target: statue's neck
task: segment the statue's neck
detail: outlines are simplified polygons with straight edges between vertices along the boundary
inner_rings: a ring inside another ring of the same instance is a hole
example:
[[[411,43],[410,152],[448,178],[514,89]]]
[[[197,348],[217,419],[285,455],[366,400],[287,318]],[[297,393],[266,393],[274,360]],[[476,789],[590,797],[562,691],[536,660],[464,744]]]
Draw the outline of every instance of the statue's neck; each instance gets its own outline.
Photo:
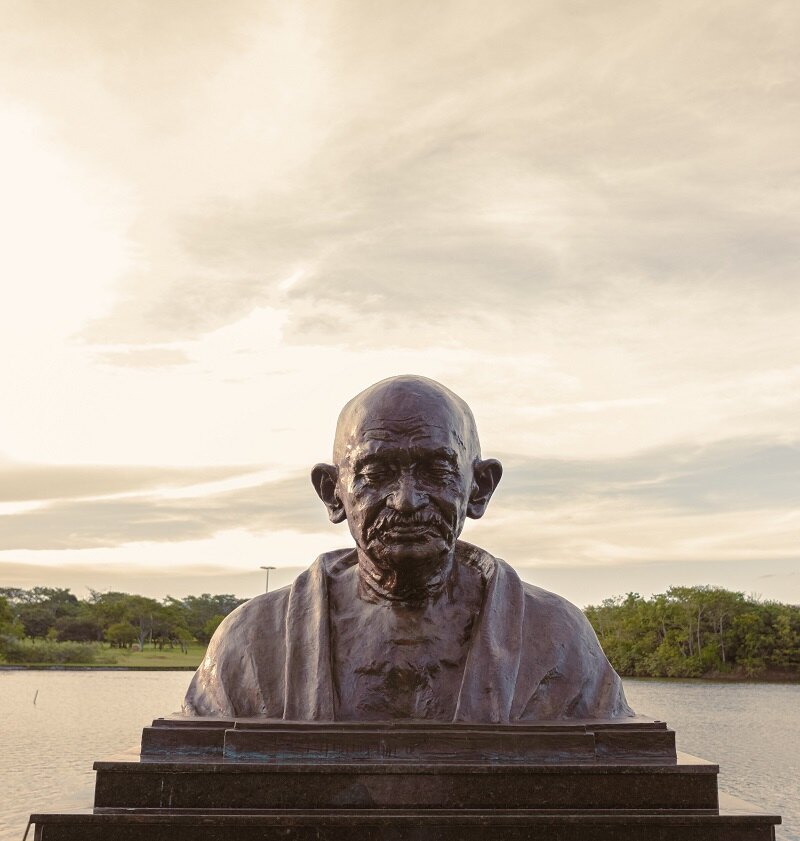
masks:
[[[359,550],[358,555],[359,580],[358,591],[361,598],[373,602],[385,601],[409,603],[422,603],[439,594],[452,578],[455,565],[453,551],[443,558],[437,558],[428,565],[419,565],[409,568],[386,568],[378,565],[367,555]]]

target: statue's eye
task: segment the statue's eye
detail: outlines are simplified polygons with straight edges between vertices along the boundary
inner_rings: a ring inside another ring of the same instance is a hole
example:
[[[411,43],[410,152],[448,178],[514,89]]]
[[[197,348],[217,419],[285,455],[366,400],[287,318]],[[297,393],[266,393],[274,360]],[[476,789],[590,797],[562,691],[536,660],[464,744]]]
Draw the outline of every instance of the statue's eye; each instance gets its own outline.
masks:
[[[434,478],[445,478],[453,474],[453,468],[449,463],[441,461],[437,461],[426,464],[423,468],[424,473]]]
[[[378,464],[368,464],[361,468],[358,473],[360,477],[371,483],[378,483],[387,480],[391,475],[391,471],[387,466]]]

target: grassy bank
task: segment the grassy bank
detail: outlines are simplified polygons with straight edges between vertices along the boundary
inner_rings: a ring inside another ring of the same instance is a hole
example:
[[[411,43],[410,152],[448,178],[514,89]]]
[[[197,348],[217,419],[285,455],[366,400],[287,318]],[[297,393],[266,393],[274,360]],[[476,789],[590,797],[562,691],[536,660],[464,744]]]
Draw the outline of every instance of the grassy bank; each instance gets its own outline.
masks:
[[[775,683],[796,684],[800,683],[800,675],[797,671],[766,670],[753,674],[748,674],[743,671],[731,672],[709,672],[702,675],[688,676],[669,676],[663,675],[648,676],[625,674],[619,675],[626,680],[655,680],[678,681],[694,681],[724,683]]]
[[[205,654],[206,646],[198,644],[189,645],[185,653],[177,647],[171,649],[167,646],[161,650],[147,646],[142,652],[124,648],[113,648],[104,643],[83,644],[67,657],[60,657],[58,649],[69,644],[60,643],[32,643],[27,640],[23,643],[27,649],[24,661],[8,662],[0,658],[0,669],[92,669],[195,670]],[[41,651],[41,660],[36,656]],[[80,656],[85,649],[86,656]]]

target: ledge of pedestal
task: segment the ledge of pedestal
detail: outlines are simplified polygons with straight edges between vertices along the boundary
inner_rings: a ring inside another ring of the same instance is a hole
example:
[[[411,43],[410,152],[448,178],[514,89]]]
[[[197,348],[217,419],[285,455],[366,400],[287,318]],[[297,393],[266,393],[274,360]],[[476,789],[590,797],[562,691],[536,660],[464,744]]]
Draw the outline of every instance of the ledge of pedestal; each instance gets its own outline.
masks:
[[[141,751],[143,757],[222,757],[226,759],[282,763],[293,762],[331,763],[380,761],[426,763],[440,762],[535,763],[588,762],[621,759],[646,762],[675,760],[675,734],[664,722],[640,716],[617,719],[501,724],[418,722],[295,722],[265,719],[227,719],[173,716],[156,720],[143,731]]]
[[[296,811],[128,810],[102,809],[72,814],[32,815],[36,828],[36,841],[214,841],[227,832],[235,833],[237,841],[375,841],[384,838],[405,841],[485,841],[488,832],[497,841],[522,841],[532,836],[557,841],[639,841],[651,837],[664,841],[771,841],[780,818],[741,801],[723,800],[718,811],[644,813],[595,810],[567,813],[542,810],[357,810]]]
[[[420,722],[336,723],[170,717],[157,720],[143,732],[142,750],[96,762],[95,808],[87,812],[33,816],[36,841],[213,841],[233,835],[240,841],[481,841],[489,834],[500,841],[607,841],[772,841],[779,818],[740,801],[720,800],[717,789],[718,765],[675,751],[675,735],[664,722],[645,718],[501,725]]]

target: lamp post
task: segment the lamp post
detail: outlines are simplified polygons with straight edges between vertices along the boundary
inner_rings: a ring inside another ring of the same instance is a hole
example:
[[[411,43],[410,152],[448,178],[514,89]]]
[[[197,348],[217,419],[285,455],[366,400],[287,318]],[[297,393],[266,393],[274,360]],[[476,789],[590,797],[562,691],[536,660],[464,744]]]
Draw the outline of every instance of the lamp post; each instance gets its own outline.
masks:
[[[260,569],[265,570],[266,574],[266,587],[265,592],[269,592],[269,579],[270,571],[277,568],[273,566],[260,566]]]

